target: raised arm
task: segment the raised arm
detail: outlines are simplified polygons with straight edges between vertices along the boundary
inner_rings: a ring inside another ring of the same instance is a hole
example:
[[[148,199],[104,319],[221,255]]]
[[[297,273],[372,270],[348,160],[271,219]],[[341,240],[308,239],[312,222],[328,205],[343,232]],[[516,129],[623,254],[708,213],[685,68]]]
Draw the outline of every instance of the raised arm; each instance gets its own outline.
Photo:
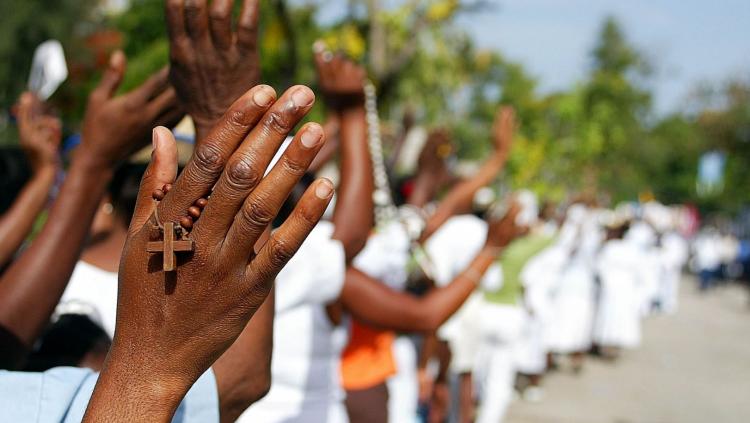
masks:
[[[10,337],[16,337],[14,348],[0,348],[2,367],[11,368],[19,364],[18,359],[24,355],[19,347],[30,347],[46,325],[66,286],[83,246],[93,217],[110,179],[114,165],[148,142],[152,127],[156,124],[173,125],[183,114],[178,108],[174,91],[168,87],[166,69],[155,74],[140,87],[129,93],[118,97],[114,96],[125,71],[125,56],[120,52],[115,52],[99,85],[90,95],[83,126],[82,143],[74,154],[71,166],[57,199],[41,232],[29,249],[7,270],[0,281],[0,328]]]
[[[302,197],[289,217],[254,255],[253,248],[325,141],[322,129],[318,124],[307,124],[297,134],[277,165],[264,177],[264,171],[287,135],[312,105],[313,93],[305,87],[292,87],[274,103],[275,95],[269,86],[257,86],[238,99],[195,151],[191,160],[177,179],[176,150],[173,135],[163,127],[155,131],[155,151],[151,172],[144,178],[124,251],[119,274],[117,322],[113,344],[86,411],[84,422],[165,422],[171,419],[178,405],[190,387],[240,336],[251,318],[267,299],[276,275],[294,254],[321,217],[333,194],[333,185],[327,180],[316,180]],[[162,240],[165,223],[177,224],[195,202],[207,197],[207,204],[189,232],[193,250],[180,256],[175,271],[162,272],[163,254],[147,253],[147,243]],[[268,371],[268,361],[253,362],[249,356],[250,365],[259,366],[250,375],[265,375]],[[159,186],[174,182],[166,196],[158,195]],[[220,393],[226,405],[230,390],[224,387]],[[216,373],[218,386],[225,386],[221,370]]]
[[[315,59],[318,72],[320,87],[324,94],[327,106],[339,116],[340,130],[341,173],[333,219],[335,229],[332,237],[343,243],[348,264],[361,251],[366,242],[373,225],[373,185],[372,166],[367,143],[367,130],[365,117],[363,85],[365,77],[365,70],[351,61],[339,56],[335,56],[324,50],[320,43],[316,43]]]
[[[167,0],[165,13],[170,44],[170,81],[176,90],[178,97],[195,124],[197,143],[201,142],[232,103],[246,91],[260,82],[261,70],[258,49],[258,34],[259,0],[242,0],[242,8],[234,30],[232,16],[235,0],[212,0],[209,5],[207,0]]]
[[[498,112],[493,129],[493,139],[495,146],[495,151],[483,164],[479,170],[472,178],[456,185],[440,203],[436,211],[428,220],[419,242],[425,242],[444,223],[453,215],[470,212],[474,196],[479,189],[490,183],[502,169],[508,157],[512,143],[515,123],[515,114],[512,107],[502,106]]]
[[[39,109],[41,105],[38,99],[31,93],[26,92],[20,98],[17,118],[20,143],[28,158],[33,172],[32,178],[25,185],[9,210],[0,217],[0,268],[4,266],[12,257],[32,230],[33,224],[46,203],[50,189],[54,184],[56,174],[59,167],[58,149],[62,138],[60,121],[54,117],[42,115]]]
[[[428,139],[420,154],[418,161],[417,173],[414,179],[413,191],[407,200],[407,203],[420,208],[425,206],[434,198],[441,186],[449,177],[446,159],[449,157],[453,150],[448,133],[444,130],[435,130],[429,133]]]
[[[515,224],[515,219],[520,209],[515,203],[503,218],[490,224],[487,239],[483,247],[466,269],[462,272],[449,284],[443,287],[433,289],[423,297],[417,297],[392,290],[379,281],[373,279],[362,272],[353,268],[348,269],[341,297],[344,306],[355,318],[376,326],[391,330],[410,331],[434,331],[452,315],[453,315],[476,288],[486,271],[498,258],[503,249],[518,235],[519,231]]]

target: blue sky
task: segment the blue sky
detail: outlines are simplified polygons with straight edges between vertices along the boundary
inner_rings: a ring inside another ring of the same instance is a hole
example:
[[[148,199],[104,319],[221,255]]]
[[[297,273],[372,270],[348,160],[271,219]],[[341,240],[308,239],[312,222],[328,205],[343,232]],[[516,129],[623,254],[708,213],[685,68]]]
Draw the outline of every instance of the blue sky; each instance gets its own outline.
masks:
[[[509,58],[522,64],[538,79],[541,93],[568,87],[585,76],[589,65],[589,53],[595,41],[597,32],[605,15],[614,15],[622,23],[627,37],[651,59],[656,71],[650,83],[655,92],[655,107],[661,113],[681,109],[689,92],[701,81],[722,81],[732,76],[750,78],[750,0],[491,0],[492,7],[483,13],[462,16],[457,23],[471,34],[481,47],[499,50]],[[329,19],[342,10],[343,0],[323,1],[326,6],[321,18]]]

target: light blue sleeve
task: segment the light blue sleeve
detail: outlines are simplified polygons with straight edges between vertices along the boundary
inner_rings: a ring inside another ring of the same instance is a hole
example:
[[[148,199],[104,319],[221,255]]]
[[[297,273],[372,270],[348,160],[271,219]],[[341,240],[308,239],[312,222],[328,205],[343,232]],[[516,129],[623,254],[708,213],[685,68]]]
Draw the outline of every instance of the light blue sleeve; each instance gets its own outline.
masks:
[[[87,369],[60,367],[41,373],[0,371],[0,422],[76,423],[81,421],[99,375]],[[214,374],[210,369],[195,383],[180,405],[172,421],[178,423],[219,422],[218,393]]]

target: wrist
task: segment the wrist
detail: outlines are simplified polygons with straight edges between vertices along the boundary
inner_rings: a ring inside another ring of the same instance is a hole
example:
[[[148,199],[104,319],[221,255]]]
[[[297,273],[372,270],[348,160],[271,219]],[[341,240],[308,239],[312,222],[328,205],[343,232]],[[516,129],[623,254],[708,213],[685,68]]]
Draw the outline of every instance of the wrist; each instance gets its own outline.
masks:
[[[111,175],[114,164],[110,161],[100,155],[81,146],[73,154],[70,170],[77,169],[88,173],[106,176]]]

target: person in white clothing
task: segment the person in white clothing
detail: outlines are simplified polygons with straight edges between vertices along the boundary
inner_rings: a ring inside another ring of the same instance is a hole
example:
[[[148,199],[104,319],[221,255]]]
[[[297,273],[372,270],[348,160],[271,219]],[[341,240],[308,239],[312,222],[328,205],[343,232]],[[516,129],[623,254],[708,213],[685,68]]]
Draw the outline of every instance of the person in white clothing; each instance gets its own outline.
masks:
[[[594,343],[599,347],[599,351],[603,357],[610,359],[616,359],[623,348],[635,348],[640,344],[641,334],[640,326],[641,322],[641,304],[639,294],[639,281],[640,273],[638,269],[641,254],[636,246],[623,240],[628,228],[627,223],[618,222],[607,229],[607,239],[597,257],[596,268],[600,283],[600,293],[593,333]]]

